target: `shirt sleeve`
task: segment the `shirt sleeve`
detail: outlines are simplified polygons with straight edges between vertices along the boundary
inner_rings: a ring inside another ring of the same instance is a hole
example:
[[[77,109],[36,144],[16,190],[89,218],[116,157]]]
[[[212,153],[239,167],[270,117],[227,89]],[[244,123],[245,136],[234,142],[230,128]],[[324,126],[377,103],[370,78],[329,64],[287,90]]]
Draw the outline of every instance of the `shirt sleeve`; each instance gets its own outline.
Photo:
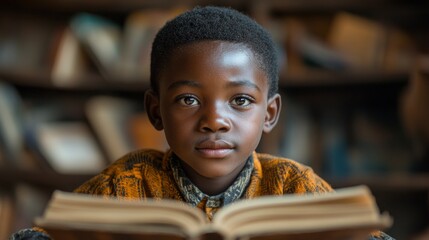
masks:
[[[369,240],[395,240],[395,239],[385,233],[381,231],[378,231],[374,232],[370,235]]]
[[[334,191],[332,187],[323,179],[316,174],[311,168],[301,169],[293,167],[289,167],[291,168],[287,172],[289,176],[287,177],[288,181],[285,182],[284,187],[284,193],[288,194],[293,193],[321,193],[330,192]]]
[[[52,240],[50,236],[42,229],[37,227],[35,227],[33,228],[23,229],[18,231],[18,232],[13,233],[10,237],[9,240]]]
[[[74,190],[74,192],[78,193],[82,193],[96,195],[112,195],[114,191],[114,185],[112,181],[112,177],[113,176],[102,173],[100,173],[90,179]]]

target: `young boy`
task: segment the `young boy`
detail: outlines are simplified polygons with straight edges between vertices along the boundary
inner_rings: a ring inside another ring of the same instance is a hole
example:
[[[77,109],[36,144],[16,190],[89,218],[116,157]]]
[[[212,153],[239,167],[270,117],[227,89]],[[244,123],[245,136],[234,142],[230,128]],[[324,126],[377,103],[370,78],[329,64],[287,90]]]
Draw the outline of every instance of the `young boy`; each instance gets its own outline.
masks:
[[[139,150],[128,154],[75,190],[79,193],[114,196],[121,198],[146,199],[172,199],[186,202],[201,209],[210,220],[218,209],[234,201],[268,195],[280,195],[296,193],[322,193],[334,190],[309,168],[291,160],[254,152],[260,140],[262,133],[269,133],[278,121],[281,105],[281,97],[277,94],[278,74],[278,57],[275,45],[267,32],[253,20],[235,10],[215,7],[204,7],[194,9],[179,16],[165,25],[158,33],[153,43],[151,59],[151,87],[145,95],[145,106],[152,125],[159,130],[164,130],[171,150],[165,153],[153,150]]]

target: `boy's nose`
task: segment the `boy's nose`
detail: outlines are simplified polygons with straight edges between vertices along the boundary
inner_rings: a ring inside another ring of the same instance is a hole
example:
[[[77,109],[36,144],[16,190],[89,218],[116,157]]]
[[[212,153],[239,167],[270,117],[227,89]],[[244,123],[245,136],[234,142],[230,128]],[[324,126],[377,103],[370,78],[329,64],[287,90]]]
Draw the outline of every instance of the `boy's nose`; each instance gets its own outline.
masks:
[[[212,104],[214,105],[211,107],[206,107],[205,112],[204,110],[199,123],[199,130],[203,132],[216,132],[221,131],[226,132],[227,130],[228,132],[231,127],[231,125],[229,117],[228,117],[230,113],[225,108],[223,103]]]

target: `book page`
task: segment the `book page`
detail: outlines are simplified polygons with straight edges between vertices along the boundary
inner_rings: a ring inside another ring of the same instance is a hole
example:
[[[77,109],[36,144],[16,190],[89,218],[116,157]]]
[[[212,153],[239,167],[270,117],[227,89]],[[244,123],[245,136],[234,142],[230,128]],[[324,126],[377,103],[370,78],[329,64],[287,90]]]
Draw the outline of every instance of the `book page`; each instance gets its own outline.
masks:
[[[121,200],[111,197],[105,197],[56,191],[43,217],[36,219],[36,224],[44,228],[67,229],[90,229],[104,231],[136,232],[175,232],[188,235],[194,235],[198,232],[201,225],[205,224],[206,219],[203,213],[198,209],[179,201],[167,200],[158,201],[152,200]]]
[[[179,233],[176,231],[170,231],[164,227],[158,229],[155,227],[148,227],[144,226],[136,227],[134,231],[127,228],[126,229],[122,228],[117,225],[105,226],[110,228],[105,230],[100,230],[96,228],[97,226],[84,225],[80,226],[74,226],[66,228],[52,227],[44,228],[49,234],[53,239],[68,240],[95,240],[93,239],[102,240],[118,239],[135,240],[149,239],[164,240],[183,240],[188,239],[187,235]]]
[[[217,229],[230,236],[278,234],[294,234],[310,232],[318,232],[331,231],[339,229],[364,228],[365,229],[371,228],[376,229],[385,228],[391,224],[391,219],[387,216],[380,216],[374,200],[368,188],[363,186],[337,190],[337,192],[317,195],[312,194],[304,195],[289,195],[274,197],[263,197],[256,199],[246,200],[232,204],[219,211],[215,217],[213,223]]]
[[[359,228],[357,229],[351,228],[347,229],[329,230],[317,232],[295,233],[279,233],[263,234],[255,236],[238,238],[240,240],[307,240],[311,239],[324,240],[368,240],[368,232],[373,231],[373,228]]]

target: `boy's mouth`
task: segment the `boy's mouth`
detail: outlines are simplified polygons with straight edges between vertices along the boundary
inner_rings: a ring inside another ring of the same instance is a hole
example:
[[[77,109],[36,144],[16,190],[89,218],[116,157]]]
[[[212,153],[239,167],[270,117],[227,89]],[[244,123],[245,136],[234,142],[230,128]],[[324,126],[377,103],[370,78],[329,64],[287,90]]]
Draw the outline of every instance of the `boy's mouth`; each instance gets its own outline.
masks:
[[[194,148],[199,152],[199,154],[206,158],[224,158],[228,155],[233,152],[234,148],[233,144],[223,140],[206,140],[196,144],[198,145]]]

